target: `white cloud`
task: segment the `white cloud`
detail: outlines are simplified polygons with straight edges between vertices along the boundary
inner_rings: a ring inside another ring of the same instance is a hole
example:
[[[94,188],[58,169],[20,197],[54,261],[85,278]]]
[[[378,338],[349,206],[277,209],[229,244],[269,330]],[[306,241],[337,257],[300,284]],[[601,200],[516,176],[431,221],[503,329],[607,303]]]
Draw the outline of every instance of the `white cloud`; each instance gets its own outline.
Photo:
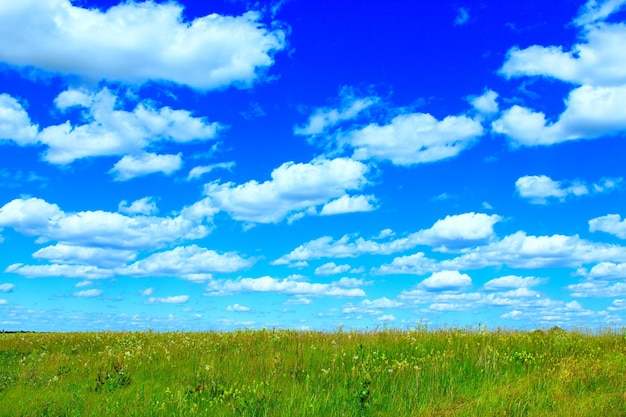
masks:
[[[418,253],[394,258],[390,264],[386,264],[376,268],[373,272],[380,275],[399,274],[424,275],[438,269],[437,262],[434,260],[426,257],[425,253],[419,251]]]
[[[81,279],[98,279],[109,278],[113,276],[113,271],[108,269],[104,269],[89,265],[73,265],[61,264],[39,265],[24,265],[20,263],[16,263],[8,266],[3,272],[17,274],[28,278],[51,277],[80,278]]]
[[[153,215],[157,213],[158,209],[156,203],[152,197],[144,197],[133,202],[129,205],[126,200],[121,201],[118,206],[118,210],[119,212],[131,215],[141,214],[142,215]]]
[[[178,295],[180,296],[158,297],[150,297],[146,302],[146,304],[184,304],[188,301],[189,297],[188,295]]]
[[[348,272],[352,270],[351,266],[346,264],[342,265],[337,265],[333,262],[329,262],[315,269],[315,275],[331,275],[340,274]]]
[[[208,173],[216,169],[225,169],[229,171],[235,166],[235,162],[230,162],[218,163],[206,166],[198,166],[191,169],[188,175],[187,179],[188,181],[199,178]]]
[[[154,292],[154,288],[150,287],[140,292],[142,293],[139,293],[143,296],[150,296]]]
[[[549,199],[553,198],[563,202],[568,196],[580,196],[595,193],[606,192],[619,186],[623,179],[602,179],[600,183],[588,185],[584,182],[580,181],[556,181],[545,175],[538,176],[524,176],[519,178],[515,184],[517,191],[521,197],[528,199],[530,203],[537,204],[547,204]]]
[[[91,290],[87,290],[79,291],[72,294],[76,297],[96,297],[101,295],[102,294],[102,290],[96,289],[89,289]]]
[[[493,279],[485,283],[483,289],[490,291],[513,290],[523,288],[529,288],[541,284],[546,280],[540,278],[534,277],[522,277],[513,275],[509,275],[494,279]]]
[[[470,19],[469,11],[465,8],[462,7],[458,9],[456,18],[455,19],[454,24],[458,26],[464,25],[468,23]]]
[[[528,236],[524,231],[520,231],[488,245],[467,250],[463,255],[453,259],[439,262],[439,268],[456,269],[478,269],[490,266],[506,265],[510,267],[524,269],[558,267],[579,267],[584,264],[606,261],[626,261],[626,247],[588,241],[580,238],[578,235],[570,236],[556,234],[549,236]]]
[[[195,245],[178,247],[168,251],[155,253],[126,267],[118,269],[119,274],[134,276],[173,276],[196,281],[206,280],[212,278],[212,274],[217,272],[222,273],[235,272],[251,266],[254,261],[242,257],[232,252],[221,254]]]
[[[580,9],[580,15],[575,20],[576,25],[588,25],[605,19],[622,8],[626,5],[626,0],[590,0]]]
[[[273,54],[285,47],[285,33],[278,28],[270,30],[260,22],[261,13],[251,12],[235,17],[212,14],[189,21],[184,19],[182,6],[174,2],[163,3],[147,2],[125,2],[104,11],[73,6],[69,0],[23,0],[0,9],[0,38],[5,40],[0,47],[0,60],[19,67],[37,67],[46,71],[64,74],[75,74],[88,79],[104,79],[138,84],[150,81],[159,82],[171,82],[202,90],[222,88],[232,85],[249,88],[259,77],[260,72],[274,64]]]
[[[237,304],[233,304],[235,305],[231,305],[227,306],[226,310],[232,312],[245,312],[250,311],[250,308],[249,307]]]
[[[19,102],[15,98],[3,92],[0,96],[0,144],[2,140],[10,140],[21,146],[29,145],[36,143],[36,138],[38,131],[38,126],[31,124],[30,118],[28,114]]]
[[[374,195],[364,195],[354,196],[344,195],[325,204],[320,211],[320,215],[324,216],[358,212],[367,212],[375,210],[377,201]]]
[[[124,156],[120,161],[118,161],[110,171],[114,176],[116,181],[126,181],[138,177],[160,172],[166,175],[171,175],[182,167],[182,154],[170,155],[159,155],[152,153],[143,153],[136,156],[128,155]]]
[[[626,278],[626,263],[600,262],[599,264],[595,265],[588,271],[582,268],[577,271],[577,275],[581,275],[587,277],[588,279],[601,280],[618,280]]]
[[[396,320],[396,318],[394,315],[388,314],[387,315],[383,315],[377,318],[377,321],[391,322]]]
[[[293,128],[296,135],[311,136],[321,135],[331,128],[342,122],[356,118],[358,115],[379,102],[379,98],[374,96],[360,98],[356,97],[353,89],[345,86],[340,92],[340,97],[341,101],[339,109],[326,107],[316,109],[309,118],[305,126]]]
[[[5,284],[0,284],[0,292],[12,292],[15,287],[15,285],[10,283],[3,283]]]
[[[286,264],[297,261],[303,261],[328,257],[340,258],[355,257],[365,254],[389,254],[410,249],[419,245],[426,245],[433,246],[440,250],[456,249],[471,246],[489,241],[494,236],[493,225],[501,220],[501,216],[470,212],[457,215],[449,215],[438,221],[430,228],[413,233],[405,237],[383,242],[372,240],[366,240],[360,237],[354,239],[354,235],[346,235],[335,241],[331,236],[324,236],[301,245],[288,254],[276,260],[272,264]],[[386,234],[383,238],[393,236],[392,234]]]
[[[571,297],[588,298],[611,298],[615,297],[626,296],[626,283],[622,282],[612,283],[605,281],[586,281],[581,283],[568,285],[567,288],[571,293]]]
[[[82,281],[75,284],[74,286],[75,288],[79,288],[91,286],[93,285],[93,282],[91,281],[85,280],[87,281]]]
[[[429,114],[419,113],[397,115],[388,124],[382,125],[373,123],[361,128],[353,130],[341,135],[339,139],[340,143],[346,143],[355,149],[353,158],[360,160],[373,159],[390,161],[395,165],[407,166],[422,163],[433,162],[453,157],[472,145],[484,133],[481,123],[465,116],[449,116],[440,121]]]
[[[584,85],[571,91],[565,103],[566,109],[555,122],[548,122],[544,113],[538,112],[516,105],[503,112],[502,117],[492,123],[493,131],[508,136],[515,146],[528,146],[551,145],[562,142],[583,139],[592,139],[608,135],[613,135],[626,130],[626,85],[618,86],[597,87]]]
[[[63,165],[71,163],[75,160],[88,157],[139,154],[149,146],[160,142],[171,141],[182,144],[194,141],[207,141],[215,138],[222,127],[219,123],[208,123],[203,117],[193,117],[188,110],[174,110],[168,107],[156,108],[149,101],[140,102],[132,112],[117,109],[119,99],[105,88],[96,94],[73,90],[69,90],[60,94],[54,102],[62,110],[74,106],[83,106],[87,103],[85,117],[88,123],[74,126],[68,121],[64,124],[46,127],[37,136],[37,141],[48,146],[43,156],[46,161],[54,164]]]
[[[612,311],[619,311],[626,310],[626,299],[616,299],[612,301],[611,306],[608,307],[607,310]]]
[[[451,270],[445,270],[443,271],[435,272],[429,277],[423,280],[418,286],[418,288],[423,288],[429,291],[451,291],[463,289],[472,285],[472,279],[466,274],[461,274],[460,272]]]
[[[43,248],[36,251],[32,256],[36,259],[46,259],[53,263],[58,264],[92,265],[98,267],[108,268],[122,265],[135,259],[137,254],[134,251],[117,249],[93,247],[76,246],[64,244],[58,244]]]
[[[366,299],[357,304],[347,303],[342,310],[343,313],[351,313],[368,314],[375,315],[382,314],[384,309],[396,308],[404,306],[402,302],[391,300],[385,297],[382,297],[377,299],[373,300]]]
[[[484,116],[491,116],[499,112],[499,106],[497,100],[499,94],[492,90],[487,90],[480,96],[470,97],[470,102],[473,108],[480,114]]]
[[[317,206],[327,203],[346,194],[348,190],[360,190],[369,183],[365,176],[369,169],[364,163],[345,158],[315,160],[309,163],[298,163],[288,162],[273,170],[271,180],[260,183],[254,180],[238,185],[229,182],[222,184],[215,182],[205,185],[205,193],[216,207],[227,212],[236,220],[258,223],[278,223],[289,215],[298,215],[315,214]]]
[[[8,301],[5,299],[0,299],[0,305],[4,305],[8,304]]]
[[[208,295],[219,295],[232,294],[244,292],[271,292],[287,294],[318,296],[351,297],[361,297],[365,296],[365,292],[359,288],[343,288],[335,283],[324,284],[322,283],[313,283],[295,280],[285,279],[280,279],[267,276],[259,278],[243,278],[235,281],[233,280],[211,281],[207,287]]]
[[[155,248],[164,244],[181,240],[198,239],[206,236],[212,228],[202,224],[216,212],[203,200],[183,209],[177,217],[136,216],[129,217],[122,214],[102,211],[85,211],[73,213],[65,213],[56,205],[37,198],[15,199],[0,208],[0,227],[10,227],[25,235],[32,236],[39,236],[38,242],[53,240],[73,246],[109,247],[115,249],[142,249]]]
[[[607,215],[592,219],[589,222],[589,230],[592,232],[600,231],[608,233],[616,236],[622,239],[626,239],[626,219],[622,220],[620,214],[609,214]]]

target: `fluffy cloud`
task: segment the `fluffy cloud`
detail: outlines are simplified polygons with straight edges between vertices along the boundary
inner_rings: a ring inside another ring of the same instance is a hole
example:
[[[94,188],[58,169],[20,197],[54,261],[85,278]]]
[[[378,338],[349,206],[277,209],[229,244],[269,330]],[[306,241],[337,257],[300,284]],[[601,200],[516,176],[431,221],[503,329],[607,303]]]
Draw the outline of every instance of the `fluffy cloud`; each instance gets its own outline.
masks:
[[[15,199],[0,208],[0,227],[10,227],[25,235],[38,236],[40,242],[54,240],[68,245],[79,246],[109,247],[113,249],[146,249],[159,247],[164,244],[185,239],[196,239],[205,237],[212,229],[202,223],[215,214],[215,209],[206,206],[206,202],[202,201],[183,209],[177,217],[136,216],[129,217],[122,214],[102,211],[85,211],[73,213],[65,213],[56,205],[37,198],[27,199]]]
[[[453,157],[472,145],[484,133],[481,123],[465,116],[449,116],[440,121],[429,114],[419,113],[397,115],[387,124],[381,125],[373,123],[366,126],[349,132],[341,136],[340,141],[347,144],[354,149],[354,158],[360,160],[373,159],[390,161],[395,165],[407,166],[422,163],[433,162]]]
[[[587,277],[588,279],[599,280],[618,280],[626,278],[626,263],[600,262],[599,264],[595,265],[589,270],[582,268],[577,271],[577,274]]]
[[[14,98],[4,93],[0,95],[0,141],[5,140],[12,141],[21,146],[23,146],[36,143],[36,138],[38,131],[38,126],[31,124],[30,118],[28,114],[19,102]]]
[[[589,230],[592,232],[600,231],[614,235],[622,239],[626,239],[626,219],[622,220],[620,214],[611,214],[592,219],[589,222]]]
[[[216,169],[225,169],[230,171],[235,165],[235,162],[227,162],[214,164],[206,166],[198,166],[191,169],[186,180],[190,181],[199,178],[208,173]]]
[[[15,287],[15,285],[10,283],[3,283],[5,284],[0,284],[0,292],[12,292]]]
[[[232,312],[245,312],[250,311],[250,308],[249,307],[237,304],[233,304],[235,305],[230,305],[226,307],[226,310]]]
[[[582,239],[578,236],[553,235],[549,236],[529,236],[524,232],[520,231],[490,244],[472,249],[457,258],[440,262],[440,268],[457,269],[478,269],[490,266],[506,265],[510,267],[524,269],[558,267],[578,267],[584,264],[606,261],[626,261],[626,247],[593,242]]]
[[[365,176],[369,169],[364,163],[345,158],[315,160],[309,163],[285,163],[273,171],[271,175],[272,179],[261,183],[253,181],[238,185],[231,183],[210,183],[205,186],[205,192],[214,206],[227,212],[236,220],[258,223],[278,223],[288,216],[300,216],[317,213],[316,207],[330,202],[345,195],[350,190],[359,190],[369,183]],[[339,210],[341,203],[336,203],[335,210]],[[363,209],[356,204],[353,209]],[[351,207],[343,207],[345,211]]]
[[[146,302],[146,304],[184,304],[188,301],[189,297],[188,295],[178,295],[180,296],[158,297],[150,297]]]
[[[475,96],[470,98],[470,102],[473,108],[480,114],[484,116],[491,116],[499,112],[499,106],[497,101],[498,95],[495,91],[491,90],[486,90],[483,94],[479,96]]]
[[[158,209],[156,203],[152,197],[145,197],[140,199],[133,202],[129,205],[127,201],[123,200],[119,203],[118,208],[119,212],[131,215],[153,215],[157,213]]]
[[[143,176],[159,172],[166,175],[170,175],[181,168],[182,164],[182,154],[170,155],[159,155],[152,153],[143,153],[136,156],[128,155],[124,156],[120,161],[118,161],[110,171],[114,176],[116,181],[126,181],[136,177]]]
[[[237,280],[232,280],[212,281],[208,284],[207,289],[208,295],[224,295],[245,292],[271,292],[296,295],[346,297],[361,297],[365,296],[365,292],[359,288],[346,288],[339,285],[335,282],[327,284],[319,283],[312,283],[303,281],[288,279],[280,279],[267,276],[259,278],[244,278]]]
[[[354,196],[344,195],[331,201],[323,206],[319,214],[323,216],[359,212],[368,212],[376,209],[376,198],[372,195],[364,195]]]
[[[0,60],[18,67],[37,67],[46,71],[64,74],[75,74],[88,79],[104,79],[138,84],[150,81],[175,83],[202,90],[222,88],[231,85],[248,88],[258,79],[260,71],[274,64],[273,54],[285,47],[285,33],[279,29],[270,30],[260,23],[261,13],[251,12],[235,17],[213,14],[188,21],[183,18],[183,7],[174,2],[160,3],[148,2],[124,2],[105,11],[74,6],[69,0],[54,0],[43,2],[36,0],[24,0],[0,8],[0,38],[5,40],[0,47]]]
[[[89,289],[91,290],[87,290],[79,291],[72,294],[76,297],[96,297],[101,295],[102,294],[102,290],[96,289]]]
[[[254,262],[241,257],[235,253],[220,254],[212,250],[192,245],[179,247],[168,251],[155,253],[126,267],[118,269],[119,274],[134,276],[174,276],[196,281],[211,279],[213,273],[220,273],[235,272],[248,267]]]
[[[91,280],[109,278],[113,276],[114,272],[109,269],[104,269],[89,265],[54,264],[46,265],[25,265],[19,263],[8,266],[3,272],[17,274],[29,278],[52,277],[77,278]]]
[[[613,179],[607,178],[603,178],[600,182],[589,185],[581,181],[556,181],[545,175],[537,176],[525,176],[518,179],[515,184],[517,191],[521,197],[527,199],[534,204],[546,204],[551,199],[555,199],[559,201],[563,201],[570,196],[578,196],[608,192],[620,186],[623,180],[622,178],[617,178]]]
[[[588,298],[610,298],[622,296],[626,296],[626,283],[623,282],[611,283],[604,281],[586,281],[581,283],[568,285],[567,288],[571,293],[571,297]]]
[[[354,90],[348,87],[344,87],[340,92],[341,103],[338,109],[326,107],[316,109],[310,117],[305,125],[301,127],[295,127],[293,132],[297,135],[310,136],[316,136],[325,133],[331,128],[342,122],[353,119],[366,110],[376,104],[380,101],[378,97],[372,96],[360,98],[356,96]]]
[[[451,270],[445,270],[443,271],[435,272],[429,277],[423,280],[418,286],[418,288],[422,288],[428,291],[450,291],[459,290],[471,286],[472,282],[471,278],[466,274],[461,274],[460,272]]]
[[[494,236],[493,225],[501,220],[501,216],[470,212],[457,215],[449,215],[435,223],[431,228],[422,230],[405,237],[383,242],[371,240],[366,240],[361,237],[355,238],[351,235],[345,235],[338,240],[334,240],[329,236],[324,236],[301,245],[288,254],[273,262],[275,264],[287,264],[291,262],[303,261],[327,257],[342,258],[355,257],[365,254],[389,254],[410,249],[419,245],[426,245],[435,247],[439,250],[457,249],[487,242]],[[386,233],[384,237],[390,237]]]
[[[390,264],[386,264],[374,269],[374,273],[382,275],[398,274],[424,275],[439,269],[437,262],[433,259],[428,258],[423,251],[413,254],[394,258]]]
[[[509,275],[494,279],[493,279],[485,283],[483,287],[486,290],[490,291],[513,290],[523,288],[529,288],[541,284],[546,280],[540,278],[532,277],[522,277],[513,275]]]
[[[624,3],[620,0],[601,1],[589,0],[574,23],[580,26],[583,43],[575,44],[568,52],[558,45],[547,47],[536,45],[523,49],[513,48],[507,53],[507,58],[500,71],[506,78],[544,76],[576,84],[565,101],[566,109],[555,122],[547,122],[546,114],[516,105],[504,112],[502,117],[492,124],[493,130],[509,137],[515,146],[550,145],[570,140],[591,139],[623,132],[626,128],[626,51],[623,45],[626,40],[626,26],[622,23],[607,23],[602,21],[622,7]]]
[[[349,272],[358,272],[361,270],[354,270],[351,266],[346,264],[342,265],[337,265],[333,262],[329,262],[315,269],[315,275],[332,275],[341,274]]]
[[[149,102],[142,102],[132,111],[116,109],[118,98],[105,88],[96,94],[75,90],[69,90],[60,94],[54,102],[61,111],[71,107],[81,107],[86,109],[85,116],[88,123],[73,127],[69,121],[63,124],[47,127],[41,131],[37,137],[38,142],[48,146],[43,156],[50,163],[62,165],[71,163],[75,160],[88,157],[133,154],[140,154],[143,149],[158,142],[171,141],[182,144],[194,141],[206,141],[216,137],[221,127],[218,123],[209,123],[203,118],[194,117],[187,110],[174,110],[168,107],[157,109]]]
[[[357,304],[347,303],[342,310],[343,313],[351,313],[368,314],[375,315],[382,314],[384,309],[396,308],[401,307],[404,305],[402,302],[391,300],[385,297],[382,297],[377,299],[373,300],[366,299],[361,302]]]
[[[495,132],[508,136],[515,146],[527,146],[550,145],[567,141],[583,139],[592,139],[607,135],[613,135],[626,130],[626,85],[602,87],[583,85],[570,92],[566,102],[566,109],[555,122],[549,124],[544,113],[535,111],[516,105],[505,111],[500,119],[493,122],[492,127]]]
[[[36,259],[44,259],[57,264],[91,265],[102,268],[108,268],[123,265],[134,260],[136,256],[135,251],[117,249],[93,247],[76,246],[64,244],[58,244],[43,248],[36,251],[32,256]]]

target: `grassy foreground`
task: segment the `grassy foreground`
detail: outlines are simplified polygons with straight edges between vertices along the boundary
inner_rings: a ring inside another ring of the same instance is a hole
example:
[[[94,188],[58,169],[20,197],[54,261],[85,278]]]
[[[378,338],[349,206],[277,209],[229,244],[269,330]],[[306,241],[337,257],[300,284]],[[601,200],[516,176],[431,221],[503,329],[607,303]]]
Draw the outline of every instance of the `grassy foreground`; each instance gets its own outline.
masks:
[[[68,333],[0,334],[0,416],[372,416],[626,416],[626,332],[613,331],[591,334],[558,330],[526,332],[464,330],[456,329],[433,331],[419,328],[411,331],[387,330],[371,332],[300,332],[284,330],[189,333]]]

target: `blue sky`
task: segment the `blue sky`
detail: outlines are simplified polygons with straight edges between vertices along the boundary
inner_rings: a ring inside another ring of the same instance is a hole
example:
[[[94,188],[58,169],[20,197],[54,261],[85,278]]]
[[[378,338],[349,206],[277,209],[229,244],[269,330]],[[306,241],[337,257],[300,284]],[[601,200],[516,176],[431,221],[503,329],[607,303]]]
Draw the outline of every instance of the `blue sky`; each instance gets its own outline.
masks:
[[[239,1],[124,2],[87,0],[0,0],[0,328],[8,330],[195,330],[274,327],[301,329],[367,329],[423,325],[522,328],[622,326],[626,307],[626,231],[624,155],[626,148],[626,1],[478,2],[307,2],[300,0],[250,3]]]

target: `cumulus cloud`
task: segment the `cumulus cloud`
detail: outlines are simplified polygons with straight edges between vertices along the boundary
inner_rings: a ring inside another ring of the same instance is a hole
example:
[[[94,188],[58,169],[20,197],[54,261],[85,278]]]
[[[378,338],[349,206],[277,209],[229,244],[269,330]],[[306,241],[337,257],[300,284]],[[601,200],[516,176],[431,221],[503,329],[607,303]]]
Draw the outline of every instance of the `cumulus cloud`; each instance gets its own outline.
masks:
[[[182,154],[170,155],[159,155],[152,153],[143,153],[136,156],[128,155],[124,156],[120,161],[119,160],[109,172],[113,174],[116,181],[126,181],[138,177],[160,172],[166,175],[170,175],[181,168],[182,164]]]
[[[505,110],[501,118],[493,122],[492,127],[495,132],[508,136],[514,146],[528,146],[551,145],[562,142],[583,139],[592,139],[608,135],[614,135],[626,130],[626,85],[616,86],[596,86],[584,85],[571,91],[565,102],[566,108],[556,122],[548,122],[545,114],[517,105]]]
[[[380,102],[379,98],[375,96],[362,97],[362,98],[356,96],[354,89],[347,87],[343,87],[340,92],[340,103],[339,108],[334,108],[326,107],[315,109],[304,126],[298,126],[294,128],[295,135],[312,136],[316,136],[325,133],[331,128],[344,121],[352,120],[367,109]]]
[[[549,236],[537,236],[527,235],[522,230],[495,242],[468,250],[459,257],[439,263],[440,268],[445,268],[462,270],[467,269],[478,269],[490,266],[506,265],[513,268],[527,269],[536,268],[565,267],[579,267],[584,264],[595,263],[606,261],[626,261],[626,247],[594,242],[582,239],[578,235],[570,236],[556,234]]]
[[[226,310],[232,312],[245,312],[250,311],[250,308],[249,307],[238,304],[233,304],[235,305],[230,305],[226,307]]]
[[[274,63],[273,54],[285,48],[285,32],[277,28],[269,29],[260,22],[262,15],[257,12],[249,12],[236,17],[212,14],[189,21],[184,19],[182,6],[174,2],[161,3],[151,2],[124,2],[105,11],[74,6],[69,0],[54,0],[43,2],[36,0],[24,0],[0,9],[0,38],[5,40],[0,47],[0,60],[12,65],[25,68],[36,67],[53,73],[74,74],[88,79],[117,81],[140,84],[150,81],[181,84],[200,90],[218,89],[233,85],[244,88],[253,85],[262,73]]]
[[[72,294],[76,297],[96,297],[101,295],[102,294],[102,290],[96,289],[89,289],[91,290],[87,290],[79,291]]]
[[[345,235],[336,241],[331,236],[324,236],[301,245],[288,254],[273,262],[275,264],[288,264],[292,262],[303,261],[327,257],[342,258],[356,257],[365,254],[389,254],[410,249],[420,245],[426,245],[434,247],[438,250],[444,251],[471,246],[489,241],[494,235],[493,225],[501,220],[501,216],[470,212],[457,215],[449,215],[435,223],[431,228],[422,230],[401,238],[386,241],[368,240],[352,235]],[[377,240],[393,236],[393,234],[386,233]]]
[[[0,292],[12,292],[15,287],[15,285],[11,283],[3,283],[5,284],[0,284]]]
[[[464,25],[468,23],[470,19],[469,11],[465,8],[462,7],[458,9],[454,24],[458,26]]]
[[[237,254],[231,252],[222,254],[194,245],[189,246],[183,246],[167,251],[155,253],[126,267],[118,269],[119,274],[134,276],[172,276],[197,281],[212,279],[212,273],[226,273],[239,271],[252,265],[253,260],[243,258]]]
[[[379,160],[389,160],[395,165],[408,166],[421,163],[433,162],[454,157],[472,145],[483,133],[483,127],[479,122],[466,116],[448,116],[442,120],[438,120],[430,114],[418,113],[396,115],[388,124],[381,125],[373,123],[361,128],[356,129],[341,135],[340,142],[345,143],[354,149],[353,158],[360,160],[374,159]]]
[[[121,201],[118,206],[118,210],[119,212],[131,215],[153,215],[157,213],[158,209],[156,203],[152,197],[145,197],[132,202],[129,206],[128,201],[124,200]]]
[[[374,195],[364,195],[354,196],[344,195],[325,204],[320,211],[320,215],[324,216],[342,214],[346,213],[365,212],[373,211],[377,208],[376,203],[377,201]]]
[[[540,284],[546,281],[540,278],[534,277],[522,277],[514,275],[509,275],[494,279],[493,279],[485,283],[483,287],[486,290],[490,291],[513,290],[523,288],[529,288]]]
[[[621,239],[626,239],[626,219],[622,220],[620,214],[610,214],[592,219],[589,222],[589,230],[592,232],[600,231],[614,235]]]
[[[204,117],[193,117],[188,110],[174,110],[168,107],[155,108],[152,103],[145,101],[138,104],[132,112],[118,109],[118,97],[105,88],[96,94],[78,90],[68,90],[60,94],[55,101],[56,106],[63,111],[72,106],[86,108],[85,117],[88,123],[74,126],[68,121],[63,124],[46,127],[37,135],[37,142],[49,146],[42,157],[47,161],[54,164],[63,165],[71,163],[75,160],[90,157],[132,154],[141,154],[143,149],[161,142],[174,142],[182,144],[198,141],[206,141],[215,138],[222,127],[218,122],[208,123]]]
[[[624,6],[622,0],[612,0],[600,2],[589,0],[574,23],[580,26],[582,42],[574,45],[568,52],[560,46],[545,46],[534,45],[524,49],[514,48],[509,51],[500,73],[507,78],[540,76],[558,79],[576,85],[565,100],[566,110],[554,121],[549,121],[544,113],[516,105],[505,111],[500,119],[491,124],[494,131],[508,136],[514,146],[552,145],[560,142],[583,139],[589,139],[618,134],[626,129],[626,51],[623,45],[626,40],[626,26],[622,23],[609,23],[602,21]]]
[[[63,244],[58,244],[40,249],[33,253],[33,258],[38,259],[44,259],[56,264],[91,265],[102,268],[108,268],[123,265],[134,260],[137,257],[135,251],[109,248],[91,247],[78,246]]]
[[[595,265],[587,271],[586,269],[582,268],[577,271],[577,275],[581,275],[594,280],[618,280],[626,278],[626,263],[600,262],[599,264]]]
[[[424,252],[418,252],[418,253],[394,258],[390,264],[385,264],[373,270],[374,273],[382,275],[397,274],[425,275],[438,269],[438,263],[433,259],[427,258]]]
[[[499,94],[492,90],[486,90],[482,95],[478,96],[474,96],[470,97],[470,102],[472,106],[477,112],[483,116],[488,117],[493,115],[499,112],[499,106],[497,100]]]
[[[8,265],[4,272],[16,274],[29,278],[52,277],[77,278],[91,280],[109,278],[114,275],[113,271],[109,269],[105,269],[90,265],[55,264],[43,265],[26,265],[19,263]]]
[[[590,193],[590,190],[586,184],[580,181],[571,182],[571,185],[565,185],[560,181],[556,181],[545,175],[537,176],[524,176],[519,178],[515,184],[518,194],[523,198],[527,199],[534,204],[547,204],[549,199],[556,199],[563,202],[567,196],[582,196]],[[599,184],[597,188],[592,188],[592,190],[600,189],[604,191],[608,187],[603,187]],[[616,185],[618,182],[609,180],[611,185]]]
[[[19,101],[7,94],[3,93],[0,96],[0,143],[4,140],[13,142],[21,146],[35,144],[37,135],[39,130],[37,125],[33,125],[28,114]]]
[[[230,162],[218,163],[210,165],[204,166],[198,166],[191,169],[186,180],[190,181],[196,179],[197,179],[210,172],[216,169],[225,169],[229,171],[235,166],[235,162]]]
[[[289,216],[301,216],[317,213],[317,206],[327,204],[333,200],[347,195],[347,191],[360,190],[368,184],[366,177],[369,168],[363,163],[346,158],[338,158],[330,160],[323,159],[305,163],[286,162],[271,172],[272,179],[261,183],[253,180],[242,184],[212,182],[205,186],[205,193],[215,207],[227,212],[233,219],[254,223],[277,223]],[[336,203],[335,209],[338,213],[341,203]],[[352,209],[363,209],[357,203]],[[346,211],[352,207],[341,207]]]
[[[615,297],[626,296],[626,283],[622,282],[611,283],[606,281],[586,281],[581,283],[568,285],[567,288],[570,292],[572,297],[587,298],[611,298]]]
[[[312,283],[304,281],[288,279],[282,279],[265,276],[260,278],[242,278],[238,280],[217,280],[209,282],[207,289],[208,295],[225,295],[246,292],[270,292],[306,296],[359,297],[365,296],[365,292],[359,288],[347,288],[340,286],[337,282],[325,283]]]
[[[404,306],[402,302],[391,300],[386,297],[382,297],[377,299],[372,300],[366,299],[356,304],[351,303],[347,303],[342,310],[343,313],[351,313],[368,314],[375,315],[382,314],[385,309],[396,308]]]
[[[468,274],[462,274],[458,271],[450,270],[445,270],[443,271],[435,272],[429,277],[423,280],[418,286],[418,288],[422,288],[428,291],[451,291],[463,289],[472,285],[472,281]]]
[[[146,304],[184,304],[188,301],[189,297],[188,295],[178,295],[180,296],[158,297],[150,297],[146,302]]]
[[[363,272],[363,269],[354,269],[349,265],[345,264],[341,265],[337,265],[333,262],[329,262],[315,269],[315,275],[332,275],[341,274],[345,273],[350,272],[354,273]]]
[[[99,211],[85,211],[67,214],[56,205],[37,198],[19,198],[11,201],[0,208],[0,227],[10,227],[27,236],[38,236],[40,242],[54,240],[68,245],[79,246],[109,247],[113,249],[144,249],[155,248],[167,243],[189,239],[198,239],[206,236],[212,229],[203,223],[214,214],[215,210],[202,201],[181,210],[180,214],[174,217],[136,216],[131,217],[118,213]]]

